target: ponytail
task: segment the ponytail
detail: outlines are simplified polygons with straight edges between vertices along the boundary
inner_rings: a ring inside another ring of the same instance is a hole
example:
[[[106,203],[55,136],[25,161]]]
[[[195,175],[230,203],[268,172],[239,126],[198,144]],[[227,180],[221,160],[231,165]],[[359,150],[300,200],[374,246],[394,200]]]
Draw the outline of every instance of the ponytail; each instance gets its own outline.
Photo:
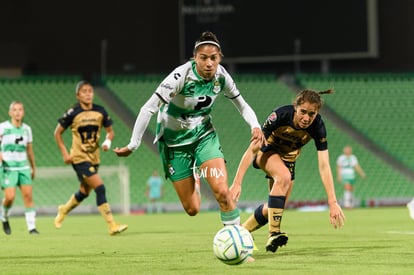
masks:
[[[320,91],[317,93],[321,95],[322,94],[332,94],[334,92],[333,88],[331,88],[329,89],[324,91]]]

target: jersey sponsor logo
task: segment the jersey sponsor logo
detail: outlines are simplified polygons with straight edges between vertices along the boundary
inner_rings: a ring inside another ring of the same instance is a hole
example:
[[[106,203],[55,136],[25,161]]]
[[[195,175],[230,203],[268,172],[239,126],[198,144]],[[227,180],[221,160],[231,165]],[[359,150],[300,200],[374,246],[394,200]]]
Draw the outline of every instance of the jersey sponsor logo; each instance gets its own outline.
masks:
[[[198,101],[196,105],[194,106],[194,110],[201,110],[202,108],[210,106],[210,105],[212,102],[213,101],[211,97],[207,96],[200,96],[199,98],[198,96]]]
[[[163,83],[159,86],[165,89],[172,90],[173,90],[173,87],[168,83]]]
[[[23,137],[21,135],[20,137],[15,139],[15,144],[19,144],[19,142],[23,141]]]
[[[174,76],[175,81],[176,80],[181,77],[181,74],[179,73],[174,73],[173,78]]]
[[[95,122],[98,120],[94,118],[85,118],[87,119],[82,119],[81,121],[82,123],[87,122]]]

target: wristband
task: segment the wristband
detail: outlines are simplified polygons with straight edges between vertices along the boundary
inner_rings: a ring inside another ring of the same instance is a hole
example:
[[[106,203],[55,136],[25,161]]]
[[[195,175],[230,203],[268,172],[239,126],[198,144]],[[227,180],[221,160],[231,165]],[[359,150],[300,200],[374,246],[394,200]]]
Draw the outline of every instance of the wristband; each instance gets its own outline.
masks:
[[[102,147],[105,146],[109,147],[107,148],[110,149],[111,147],[111,140],[110,139],[106,139],[102,144]]]

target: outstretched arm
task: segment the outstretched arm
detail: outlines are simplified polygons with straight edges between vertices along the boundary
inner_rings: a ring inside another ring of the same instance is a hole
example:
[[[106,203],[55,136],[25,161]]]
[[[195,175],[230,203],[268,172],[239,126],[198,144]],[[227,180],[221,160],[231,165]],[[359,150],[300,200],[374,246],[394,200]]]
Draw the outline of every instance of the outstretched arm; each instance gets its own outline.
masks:
[[[157,112],[161,104],[159,97],[154,93],[147,102],[142,106],[138,115],[135,122],[132,135],[130,141],[128,145],[121,148],[115,148],[114,151],[118,156],[124,156],[124,157],[128,156],[139,147],[141,143],[142,137],[146,129],[153,114]]]
[[[245,120],[252,130],[252,132],[251,141],[256,140],[257,140],[263,144],[265,143],[265,138],[257,119],[255,112],[253,110],[243,98],[241,95],[240,95],[235,98],[232,99],[233,104],[234,104],[242,116],[244,120]]]
[[[262,145],[261,141],[258,139],[252,141],[247,149],[243,155],[241,159],[234,179],[232,184],[230,188],[231,195],[233,200],[238,201],[239,198],[241,194],[242,184],[243,179],[246,172],[249,167],[254,160],[255,157]]]
[[[329,161],[329,153],[327,149],[322,151],[318,151],[318,157],[319,171],[321,178],[323,184],[327,195],[330,212],[330,221],[334,228],[341,228],[344,224],[345,217],[343,212],[337,201],[334,187],[334,183],[331,169]]]

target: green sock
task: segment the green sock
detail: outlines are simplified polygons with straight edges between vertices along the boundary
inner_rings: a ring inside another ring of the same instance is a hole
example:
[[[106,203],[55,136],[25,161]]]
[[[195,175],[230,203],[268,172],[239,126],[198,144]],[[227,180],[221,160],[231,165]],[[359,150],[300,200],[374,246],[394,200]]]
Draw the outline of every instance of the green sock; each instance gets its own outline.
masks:
[[[235,208],[235,209],[228,212],[220,212],[221,220],[223,224],[223,225],[227,226],[228,225],[240,225],[240,213],[238,208]]]

